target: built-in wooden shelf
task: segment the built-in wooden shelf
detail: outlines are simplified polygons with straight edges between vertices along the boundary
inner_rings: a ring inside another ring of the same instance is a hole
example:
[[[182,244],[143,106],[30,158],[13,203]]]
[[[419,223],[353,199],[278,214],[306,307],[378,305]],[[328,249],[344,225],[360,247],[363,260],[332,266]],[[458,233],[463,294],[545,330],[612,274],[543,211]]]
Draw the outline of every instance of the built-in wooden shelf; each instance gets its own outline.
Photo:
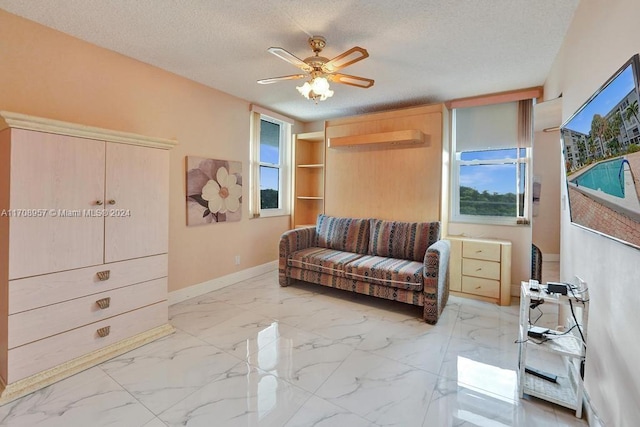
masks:
[[[304,140],[310,142],[323,142],[325,138],[324,133],[324,131],[317,131],[315,132],[301,133],[296,136],[298,140]]]
[[[406,130],[386,132],[336,137],[329,138],[328,143],[328,147],[335,148],[357,146],[372,144],[399,145],[405,145],[424,144],[427,140],[425,133],[420,130],[414,129]]]
[[[306,227],[315,223],[319,214],[324,213],[325,146],[325,132],[321,131],[297,134],[294,141],[294,161],[295,167],[293,171],[294,190],[293,199],[292,223],[297,228]]]

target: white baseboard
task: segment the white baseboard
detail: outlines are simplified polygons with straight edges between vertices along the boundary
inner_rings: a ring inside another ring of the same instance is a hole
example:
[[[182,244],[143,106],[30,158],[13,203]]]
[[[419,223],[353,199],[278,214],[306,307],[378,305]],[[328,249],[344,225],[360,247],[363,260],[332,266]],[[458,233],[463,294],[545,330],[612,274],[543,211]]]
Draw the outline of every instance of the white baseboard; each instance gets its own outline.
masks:
[[[171,305],[214,291],[244,280],[261,275],[274,270],[278,268],[278,261],[276,260],[227,275],[171,292],[168,295],[168,304]]]
[[[560,260],[560,254],[545,254],[547,253],[543,254],[543,262],[559,262]]]

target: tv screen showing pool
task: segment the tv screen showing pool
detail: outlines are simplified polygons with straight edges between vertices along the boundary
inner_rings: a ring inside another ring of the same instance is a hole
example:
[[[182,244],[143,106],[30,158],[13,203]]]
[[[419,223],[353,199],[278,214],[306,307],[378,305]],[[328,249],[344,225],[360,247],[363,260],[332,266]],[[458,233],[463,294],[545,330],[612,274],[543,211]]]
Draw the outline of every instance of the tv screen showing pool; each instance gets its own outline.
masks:
[[[574,224],[640,249],[640,121],[638,79],[640,60],[638,55],[634,55],[586,102],[561,127],[561,133],[571,220]]]

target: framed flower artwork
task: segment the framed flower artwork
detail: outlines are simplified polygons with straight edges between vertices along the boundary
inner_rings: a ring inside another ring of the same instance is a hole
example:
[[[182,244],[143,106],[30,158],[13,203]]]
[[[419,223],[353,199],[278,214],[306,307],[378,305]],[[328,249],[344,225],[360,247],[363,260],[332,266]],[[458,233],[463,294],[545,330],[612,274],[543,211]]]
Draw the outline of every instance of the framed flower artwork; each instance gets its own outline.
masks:
[[[186,180],[187,192],[186,196],[187,212],[187,226],[221,222],[240,221],[242,216],[242,163],[238,161],[215,160],[192,156],[186,156]]]

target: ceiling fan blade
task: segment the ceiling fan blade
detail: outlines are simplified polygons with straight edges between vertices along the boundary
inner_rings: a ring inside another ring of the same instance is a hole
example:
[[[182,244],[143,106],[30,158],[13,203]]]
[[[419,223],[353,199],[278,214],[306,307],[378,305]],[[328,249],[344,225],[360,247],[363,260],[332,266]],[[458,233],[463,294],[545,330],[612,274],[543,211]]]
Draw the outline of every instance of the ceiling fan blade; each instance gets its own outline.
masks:
[[[337,73],[339,74],[332,74],[328,76],[329,80],[338,83],[354,86],[362,88],[368,88],[374,85],[374,80],[362,77],[343,74]]]
[[[258,80],[257,83],[262,84],[268,84],[289,80],[294,80],[304,78],[308,75],[302,74],[297,74],[295,75],[290,75],[277,77]]]
[[[367,50],[363,48],[357,46],[348,50],[334,58],[330,60],[322,66],[323,71],[327,73],[334,72],[353,64],[368,57],[369,55]]]
[[[283,60],[290,63],[295,66],[305,71],[310,72],[313,68],[307,64],[302,60],[284,49],[279,47],[270,47],[268,50],[269,52]]]

